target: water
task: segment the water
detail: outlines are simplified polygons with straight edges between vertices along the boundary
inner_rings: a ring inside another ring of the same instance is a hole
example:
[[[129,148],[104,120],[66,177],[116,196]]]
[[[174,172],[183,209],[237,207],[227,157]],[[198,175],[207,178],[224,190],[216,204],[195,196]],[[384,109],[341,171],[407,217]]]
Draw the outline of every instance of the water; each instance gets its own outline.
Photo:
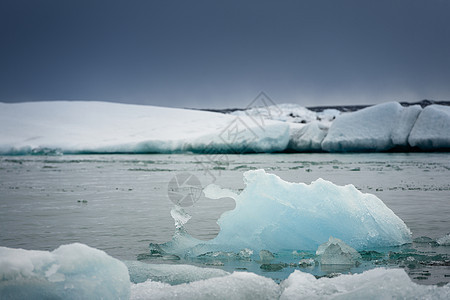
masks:
[[[190,172],[199,178],[203,186],[213,182],[218,185],[238,191],[243,188],[242,173],[247,170],[263,168],[287,181],[308,183],[320,177],[339,185],[353,184],[362,191],[375,194],[404,221],[411,230],[414,238],[425,236],[435,239],[450,233],[450,153],[367,153],[363,154],[265,154],[243,155],[106,155],[42,156],[0,156],[0,246],[45,250],[52,250],[62,244],[80,242],[105,251],[109,254],[123,260],[136,260],[139,255],[148,252],[148,243],[162,243],[170,240],[175,230],[170,211],[173,205],[167,195],[168,182],[179,172]],[[223,212],[233,209],[235,203],[230,199],[212,200],[201,197],[193,206],[186,209],[192,218],[187,225],[188,232],[195,237],[205,240],[215,237],[220,229],[215,222]],[[440,267],[420,264],[414,267],[402,265],[402,262],[392,261],[392,266],[405,267],[412,278],[419,283],[436,283],[449,282],[450,267],[444,263],[450,253],[450,247],[437,247],[427,243],[415,243],[405,248],[417,253],[444,254]],[[262,272],[258,265],[247,262],[232,262],[219,267],[229,270],[244,268],[277,279],[287,277],[276,272]],[[319,275],[340,270],[313,270],[308,270]],[[357,272],[370,267],[364,264],[350,271]],[[183,261],[173,263],[205,264],[202,261]],[[284,273],[292,272],[294,268],[285,268]]]

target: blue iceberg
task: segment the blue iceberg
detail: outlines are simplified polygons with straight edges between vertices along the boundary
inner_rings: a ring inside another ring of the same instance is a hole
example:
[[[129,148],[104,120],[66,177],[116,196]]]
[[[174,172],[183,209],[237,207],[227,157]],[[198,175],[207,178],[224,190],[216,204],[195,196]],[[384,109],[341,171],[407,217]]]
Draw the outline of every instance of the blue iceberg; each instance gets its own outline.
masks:
[[[247,248],[254,251],[267,250],[274,252],[282,250],[299,250],[314,251],[331,236],[336,237],[354,249],[361,250],[400,245],[411,242],[411,232],[402,220],[379,199],[374,195],[360,192],[353,185],[339,186],[320,178],[310,184],[286,182],[274,174],[268,174],[263,170],[253,170],[244,173],[245,188],[239,195],[211,184],[203,191],[208,198],[232,197],[236,203],[235,209],[224,213],[218,221],[221,230],[216,238],[206,242],[191,238],[184,229],[184,225],[189,219],[181,208],[177,208],[172,211],[177,229],[172,241],[159,246],[165,252],[196,256],[211,251],[230,251],[237,252],[242,249]]]

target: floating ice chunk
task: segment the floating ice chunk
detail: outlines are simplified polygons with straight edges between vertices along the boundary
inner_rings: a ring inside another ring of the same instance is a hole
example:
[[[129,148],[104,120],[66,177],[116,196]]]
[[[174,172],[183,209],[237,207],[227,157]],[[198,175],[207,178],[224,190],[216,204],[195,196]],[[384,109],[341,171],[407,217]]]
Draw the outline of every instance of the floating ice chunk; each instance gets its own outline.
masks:
[[[450,107],[438,105],[430,105],[423,109],[412,129],[408,140],[410,145],[413,147],[418,147],[424,150],[430,150],[444,148],[450,148]]]
[[[420,285],[413,283],[404,270],[400,269],[390,269],[378,268],[363,272],[362,274],[344,275],[332,278],[324,278],[316,279],[313,275],[295,270],[286,280],[281,283],[282,293],[280,299],[385,299],[448,299],[450,295],[450,284],[443,287]]]
[[[355,265],[361,258],[360,254],[354,249],[349,246],[339,239],[331,237],[326,243],[320,245],[316,251],[316,255],[320,255],[320,263],[323,265]]]
[[[395,215],[383,202],[374,195],[361,193],[353,185],[339,186],[325,180],[319,179],[309,185],[285,182],[276,175],[268,174],[263,170],[246,171],[243,176],[247,187],[235,198],[236,208],[223,214],[218,221],[221,229],[217,237],[209,242],[220,244],[231,244],[240,249],[245,247],[257,250],[265,249],[272,251],[287,249],[316,250],[319,244],[331,236],[338,236],[351,247],[359,249],[398,245],[411,242],[410,232],[402,220]]]
[[[273,252],[281,250],[306,250],[315,251],[320,244],[331,236],[339,236],[346,244],[358,250],[399,245],[411,242],[411,233],[403,221],[397,216],[375,195],[361,193],[353,185],[339,186],[320,178],[309,185],[302,183],[292,183],[284,181],[276,175],[268,174],[263,170],[252,170],[244,173],[245,189],[237,196],[216,188],[207,189],[207,196],[214,198],[224,195],[233,196],[236,202],[235,209],[224,213],[218,220],[220,231],[216,238],[205,242],[193,238],[182,231],[177,231],[171,242],[160,245],[162,250],[180,255],[200,255],[207,252],[222,251],[237,252],[244,248],[260,251],[264,249]],[[214,195],[214,191],[218,191],[218,195]]]
[[[188,265],[151,264],[144,263],[136,261],[126,261],[125,264],[127,265],[131,282],[136,283],[141,283],[149,280],[156,281],[173,285],[207,279],[215,277],[222,277],[228,275],[229,273],[220,269],[204,268]]]
[[[175,226],[176,230],[180,230],[184,228],[184,226],[191,218],[191,216],[185,212],[183,208],[177,205],[175,205],[175,207],[170,211],[171,215],[175,222]]]
[[[266,250],[261,250],[259,253],[259,254],[261,261],[270,261],[274,259],[275,257],[270,251]]]
[[[450,233],[448,234],[447,235],[436,240],[437,243],[442,246],[450,246]]]
[[[183,284],[172,286],[158,282],[151,281],[147,281],[143,283],[136,284],[132,284],[131,291],[131,299],[224,299],[278,299],[280,294],[280,287],[271,279],[257,275],[253,273],[241,272],[235,272],[233,274],[221,277],[198,281],[187,284]]]
[[[303,259],[298,262],[299,266],[304,267],[314,266],[315,264],[315,260],[311,258],[306,258],[308,259]]]
[[[288,150],[303,152],[310,151],[322,151],[321,143],[327,134],[328,128],[324,126],[318,122],[312,122],[306,125],[296,124],[291,124],[290,139],[288,146]]]
[[[354,112],[340,115],[331,125],[327,135],[322,143],[322,149],[326,151],[335,152],[358,151],[381,151],[388,150],[397,145],[406,146],[405,142],[420,110],[417,106],[405,108],[396,102],[390,102],[370,107]]]
[[[127,299],[130,294],[130,284],[128,271],[125,265],[120,261],[111,257],[101,250],[95,249],[82,244],[71,244],[61,246],[52,252],[15,249],[0,247],[0,294],[2,299],[37,299],[41,298],[70,299]]]

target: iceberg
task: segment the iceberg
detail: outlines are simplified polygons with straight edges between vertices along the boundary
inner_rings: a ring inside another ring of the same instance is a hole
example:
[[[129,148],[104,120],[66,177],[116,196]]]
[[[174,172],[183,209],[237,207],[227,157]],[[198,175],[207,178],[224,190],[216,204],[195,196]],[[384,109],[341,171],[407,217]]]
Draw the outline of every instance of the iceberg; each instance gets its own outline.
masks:
[[[225,212],[219,219],[220,233],[210,241],[199,241],[189,236],[182,228],[178,228],[172,240],[160,246],[163,251],[183,255],[198,255],[213,251],[229,251],[238,252],[245,247],[257,252],[264,250],[275,252],[288,249],[314,251],[331,236],[338,237],[349,246],[358,250],[400,245],[411,242],[411,233],[406,224],[375,195],[361,193],[352,185],[338,186],[326,180],[318,179],[310,184],[286,182],[274,174],[267,174],[263,169],[244,172],[245,189],[239,194],[222,189],[214,185],[210,185],[203,190],[207,198],[218,199],[229,196],[235,200],[236,206],[234,210]]]
[[[412,129],[408,140],[410,145],[413,147],[417,147],[424,150],[450,149],[450,106],[435,105],[431,105],[426,107],[419,116]]]
[[[91,248],[83,244],[76,243],[61,246],[52,252],[16,249],[0,247],[0,294],[2,299],[128,299],[130,295],[130,284],[128,270],[124,263],[111,257],[101,250]]]
[[[188,152],[214,154],[220,153],[301,152],[321,152],[384,151],[396,148],[408,151],[412,146],[424,150],[450,149],[450,107],[438,105],[431,105],[423,109],[418,105],[403,107],[397,102],[384,103],[353,112],[341,113],[333,108],[317,113],[295,104],[283,104],[239,111],[227,114],[196,110],[90,101],[45,101],[43,102],[19,103],[12,104],[0,103],[0,154],[16,155],[25,154],[51,155],[57,154],[98,153],[181,153]]]
[[[342,114],[332,123],[327,135],[322,142],[322,149],[331,152],[379,151],[385,151],[393,148],[396,146],[407,146],[406,142],[410,133],[421,110],[420,106],[402,107],[398,102],[390,102],[366,108],[352,113]]]

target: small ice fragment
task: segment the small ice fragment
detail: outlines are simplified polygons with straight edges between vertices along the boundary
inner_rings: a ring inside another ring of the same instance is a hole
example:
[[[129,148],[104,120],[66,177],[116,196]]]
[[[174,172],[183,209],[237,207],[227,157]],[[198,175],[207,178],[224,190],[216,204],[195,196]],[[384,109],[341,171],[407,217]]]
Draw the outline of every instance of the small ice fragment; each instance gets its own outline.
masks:
[[[243,258],[250,258],[253,254],[253,250],[246,248],[240,251],[238,255]]]
[[[260,266],[261,269],[265,271],[274,272],[282,270],[285,266],[284,264],[279,264],[281,263],[276,264],[266,263]]]
[[[303,267],[314,266],[315,264],[315,263],[314,259],[310,258],[306,259],[303,259],[299,261],[299,266]]]
[[[273,254],[273,253],[269,252],[271,251],[265,250],[261,250],[259,253],[259,254],[261,261],[270,261],[274,259],[275,258]]]
[[[320,261],[322,265],[353,265],[357,264],[361,257],[357,251],[346,244],[342,240],[335,238],[331,237],[326,243],[320,245],[316,251],[316,255],[320,255]]]
[[[450,246],[450,233],[445,236],[438,239],[437,240],[436,242],[440,245],[443,246]]]
[[[186,213],[182,207],[176,205],[171,211],[171,215],[175,222],[175,226],[177,230],[178,230],[182,229],[187,222],[191,219],[191,216],[187,213]]]

